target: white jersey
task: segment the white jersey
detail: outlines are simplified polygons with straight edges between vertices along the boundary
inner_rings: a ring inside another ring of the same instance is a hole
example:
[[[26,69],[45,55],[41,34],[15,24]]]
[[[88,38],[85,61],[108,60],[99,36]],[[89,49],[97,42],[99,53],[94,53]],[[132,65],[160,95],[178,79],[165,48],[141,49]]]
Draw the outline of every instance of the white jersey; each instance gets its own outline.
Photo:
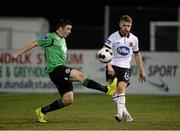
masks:
[[[107,39],[109,40],[106,40],[105,45],[106,46],[110,47],[112,49],[113,55],[111,63],[113,65],[124,68],[130,68],[130,63],[132,58],[133,52],[138,52],[139,50],[138,42],[138,38],[134,35],[131,33],[126,37],[122,36],[120,33],[120,31],[117,31],[110,35],[111,36]]]

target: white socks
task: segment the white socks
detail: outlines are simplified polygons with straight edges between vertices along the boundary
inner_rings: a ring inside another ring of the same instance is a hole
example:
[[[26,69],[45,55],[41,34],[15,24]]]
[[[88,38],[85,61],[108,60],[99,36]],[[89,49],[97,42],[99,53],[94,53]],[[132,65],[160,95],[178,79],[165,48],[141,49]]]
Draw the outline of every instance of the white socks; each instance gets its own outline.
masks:
[[[113,95],[113,100],[117,105],[117,114],[118,114],[122,116],[124,115],[125,116],[129,115],[129,113],[125,106],[125,93],[121,93],[119,94],[115,93],[117,94]]]
[[[127,116],[130,115],[126,107],[126,105],[125,107],[124,105],[123,116]]]

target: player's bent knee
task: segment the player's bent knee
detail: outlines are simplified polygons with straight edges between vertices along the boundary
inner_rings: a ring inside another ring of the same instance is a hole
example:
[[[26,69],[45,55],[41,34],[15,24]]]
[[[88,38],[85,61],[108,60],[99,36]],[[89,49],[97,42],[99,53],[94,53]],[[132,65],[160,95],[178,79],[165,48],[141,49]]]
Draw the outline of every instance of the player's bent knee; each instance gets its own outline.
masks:
[[[72,99],[64,99],[63,101],[65,105],[69,105],[73,103],[75,101]]]
[[[73,69],[71,72],[71,75],[72,79],[77,81],[82,82],[86,77],[87,76],[83,73],[79,71]]]
[[[69,105],[73,103],[74,102],[73,91],[69,91],[71,92],[66,92],[68,93],[64,94],[63,98],[63,102],[65,105]]]

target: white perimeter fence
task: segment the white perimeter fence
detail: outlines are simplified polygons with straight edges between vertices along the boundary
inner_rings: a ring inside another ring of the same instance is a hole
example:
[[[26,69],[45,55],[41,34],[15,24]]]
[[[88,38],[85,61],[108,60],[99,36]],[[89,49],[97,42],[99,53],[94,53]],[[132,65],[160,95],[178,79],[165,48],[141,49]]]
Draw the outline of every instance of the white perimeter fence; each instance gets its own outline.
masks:
[[[10,56],[11,51],[7,51],[3,50],[0,51],[0,92],[34,92],[32,93],[41,92],[57,92],[57,90],[50,80],[48,76],[44,70],[45,63],[44,54],[43,50],[39,49],[33,49],[32,51],[19,57],[17,61],[11,61]],[[132,63],[132,67],[131,84],[127,89],[127,93],[132,94],[146,94],[169,95],[180,95],[180,53],[164,52],[165,53],[159,52],[142,52],[142,55],[146,72],[147,77],[147,81],[141,84],[138,81],[137,67],[133,59]],[[103,64],[98,61],[96,57],[98,50],[69,50],[68,54],[68,58],[70,66],[79,70],[85,73],[88,77],[101,83],[105,85],[105,69]],[[79,85],[79,83],[74,83],[74,91],[80,93],[101,93],[98,91],[88,89]]]

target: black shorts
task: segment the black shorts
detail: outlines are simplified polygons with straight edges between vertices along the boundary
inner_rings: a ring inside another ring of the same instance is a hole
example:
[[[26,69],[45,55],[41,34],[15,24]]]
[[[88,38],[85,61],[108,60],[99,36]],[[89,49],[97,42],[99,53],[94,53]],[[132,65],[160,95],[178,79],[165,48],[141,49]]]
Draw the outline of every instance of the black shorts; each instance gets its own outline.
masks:
[[[115,76],[112,76],[108,75],[107,66],[106,69],[106,81],[114,79],[116,76],[118,80],[118,82],[122,81],[127,83],[129,87],[130,83],[130,75],[131,77],[130,69],[126,68],[123,68],[112,65],[113,68],[115,72]]]
[[[73,91],[73,88],[72,81],[69,80],[71,69],[72,71],[72,68],[60,65],[61,66],[56,67],[50,74],[49,72],[49,76],[52,81],[56,86],[61,96],[62,96],[66,93],[70,91]]]

